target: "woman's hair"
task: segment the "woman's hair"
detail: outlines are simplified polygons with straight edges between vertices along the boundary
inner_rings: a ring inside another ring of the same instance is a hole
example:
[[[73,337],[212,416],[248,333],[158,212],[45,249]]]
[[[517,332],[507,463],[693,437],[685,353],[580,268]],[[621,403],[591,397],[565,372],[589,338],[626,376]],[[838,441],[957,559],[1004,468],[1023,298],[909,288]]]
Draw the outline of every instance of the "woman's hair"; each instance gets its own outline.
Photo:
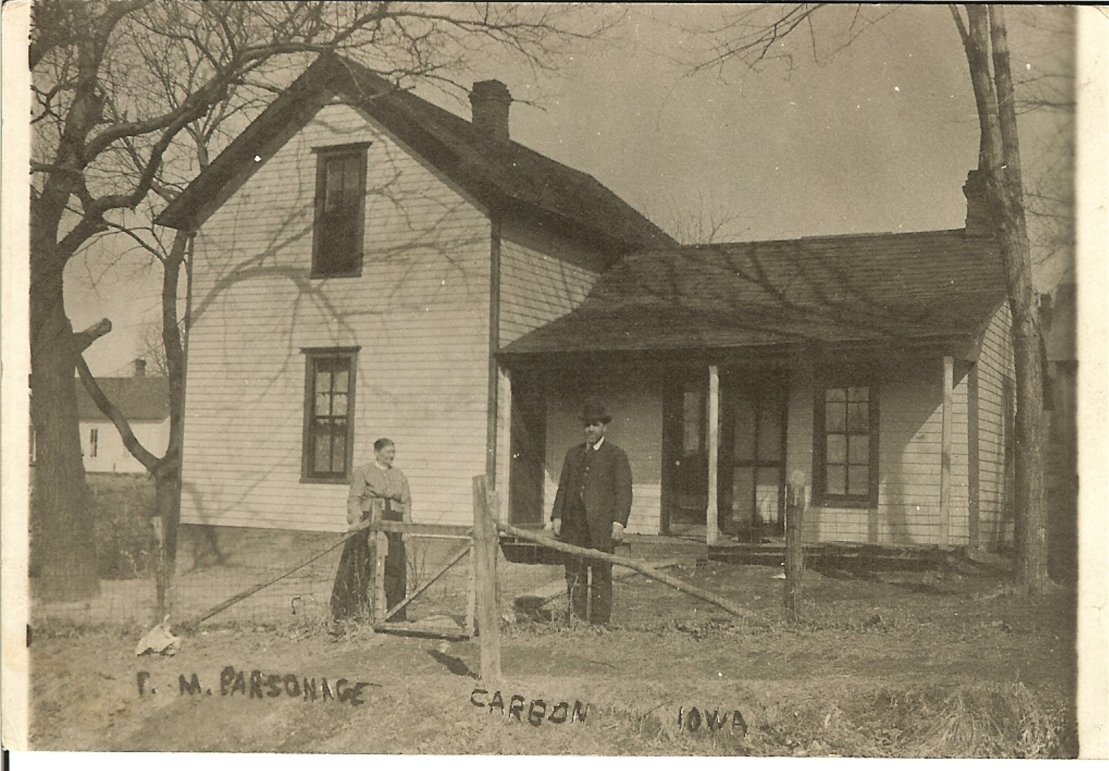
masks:
[[[373,446],[375,453],[389,446],[395,446],[394,442],[391,439],[383,437],[376,440]]]

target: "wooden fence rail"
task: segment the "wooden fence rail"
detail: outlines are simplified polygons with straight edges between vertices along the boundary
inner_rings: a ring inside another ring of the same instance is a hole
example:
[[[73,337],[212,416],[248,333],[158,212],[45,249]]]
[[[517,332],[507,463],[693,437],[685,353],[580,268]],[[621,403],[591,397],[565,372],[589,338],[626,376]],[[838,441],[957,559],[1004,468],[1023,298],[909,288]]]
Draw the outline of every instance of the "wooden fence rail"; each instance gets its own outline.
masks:
[[[671,587],[721,608],[734,616],[747,619],[759,617],[757,613],[744,608],[719,595],[675,578],[651,566],[645,561],[616,555],[593,549],[584,548],[564,543],[545,535],[545,531],[535,531],[518,528],[504,523],[498,523],[498,529],[520,539],[543,545],[559,552],[606,562],[627,567]]]

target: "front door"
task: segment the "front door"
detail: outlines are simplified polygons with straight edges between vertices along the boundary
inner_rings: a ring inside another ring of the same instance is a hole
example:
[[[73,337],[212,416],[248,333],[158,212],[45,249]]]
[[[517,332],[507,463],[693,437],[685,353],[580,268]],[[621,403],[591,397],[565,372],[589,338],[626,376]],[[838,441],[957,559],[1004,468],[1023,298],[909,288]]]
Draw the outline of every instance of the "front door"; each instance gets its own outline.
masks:
[[[764,538],[783,536],[786,429],[786,379],[777,375],[762,375],[756,378],[726,374],[722,379],[719,489],[721,528],[741,540],[759,542]]]

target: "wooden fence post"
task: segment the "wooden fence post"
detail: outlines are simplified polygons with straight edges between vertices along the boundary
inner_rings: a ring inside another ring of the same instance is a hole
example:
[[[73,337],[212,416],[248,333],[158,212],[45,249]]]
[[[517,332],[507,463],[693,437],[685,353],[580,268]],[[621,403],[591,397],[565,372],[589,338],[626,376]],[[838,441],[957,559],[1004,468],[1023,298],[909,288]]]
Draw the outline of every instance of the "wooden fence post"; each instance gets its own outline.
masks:
[[[480,679],[487,684],[499,683],[501,679],[500,632],[500,617],[497,599],[496,557],[499,546],[496,518],[496,499],[487,488],[487,480],[485,474],[473,477],[474,528],[473,532],[474,552],[474,574],[477,616],[477,630],[480,646]]]
[[[793,621],[797,620],[803,570],[803,561],[802,528],[805,505],[805,486],[795,479],[791,479],[787,485],[786,518],[785,589],[784,603],[787,615]]]

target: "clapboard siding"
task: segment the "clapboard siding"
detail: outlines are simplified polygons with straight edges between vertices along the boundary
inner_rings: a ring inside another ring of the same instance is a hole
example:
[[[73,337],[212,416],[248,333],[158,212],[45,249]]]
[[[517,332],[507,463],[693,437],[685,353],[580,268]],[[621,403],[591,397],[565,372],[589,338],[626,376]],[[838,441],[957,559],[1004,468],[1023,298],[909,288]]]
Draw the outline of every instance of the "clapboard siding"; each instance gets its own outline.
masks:
[[[524,334],[568,313],[582,301],[592,286],[605,261],[604,256],[592,249],[566,240],[540,236],[520,223],[509,223],[502,230],[500,258],[501,273],[500,290],[500,345],[504,347]]]
[[[306,348],[357,346],[354,462],[371,460],[373,439],[389,435],[398,445],[397,464],[410,478],[417,522],[471,522],[470,478],[484,471],[487,388],[490,227],[486,214],[395,139],[350,105],[328,104],[209,218],[196,238],[184,456],[183,522],[338,531],[345,526],[346,485],[300,482]],[[363,275],[355,278],[310,279],[316,163],[313,147],[369,141]]]
[[[121,473],[146,474],[146,469],[127,449],[117,428],[109,420],[89,421],[81,420],[79,426],[84,468],[87,473]],[[130,420],[130,426],[138,442],[149,451],[159,457],[165,454],[169,437],[169,418],[160,421]],[[94,456],[90,432],[97,430],[97,439]]]
[[[994,315],[983,334],[978,353],[977,431],[978,435],[978,496],[980,545],[987,549],[1011,542],[1013,525],[1006,479],[1006,443],[1011,439],[1006,435],[1011,428],[1010,417],[1013,397],[1014,367],[1011,345],[1009,337],[1010,315],[1007,304],[1003,304]]]

